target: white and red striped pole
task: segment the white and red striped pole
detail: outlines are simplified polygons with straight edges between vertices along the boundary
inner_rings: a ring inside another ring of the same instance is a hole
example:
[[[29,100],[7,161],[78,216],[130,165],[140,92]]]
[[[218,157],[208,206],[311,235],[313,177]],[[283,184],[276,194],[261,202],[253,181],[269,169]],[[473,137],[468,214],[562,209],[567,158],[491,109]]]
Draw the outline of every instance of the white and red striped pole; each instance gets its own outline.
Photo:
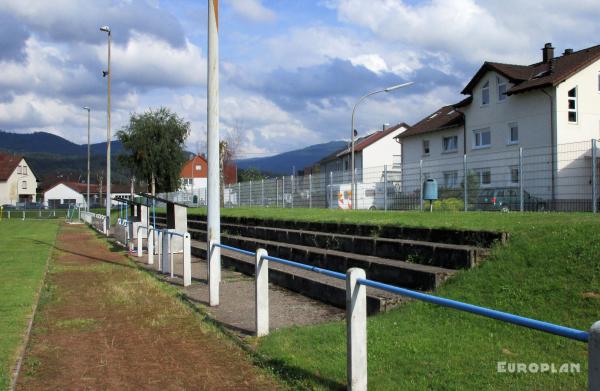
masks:
[[[220,244],[220,206],[219,130],[219,70],[218,47],[218,0],[208,0],[208,44],[207,93],[207,124],[208,186],[207,204],[208,208],[207,221],[207,243]],[[220,248],[216,247],[207,248],[209,280],[209,306],[215,306],[219,304],[219,287],[221,276],[221,267]]]

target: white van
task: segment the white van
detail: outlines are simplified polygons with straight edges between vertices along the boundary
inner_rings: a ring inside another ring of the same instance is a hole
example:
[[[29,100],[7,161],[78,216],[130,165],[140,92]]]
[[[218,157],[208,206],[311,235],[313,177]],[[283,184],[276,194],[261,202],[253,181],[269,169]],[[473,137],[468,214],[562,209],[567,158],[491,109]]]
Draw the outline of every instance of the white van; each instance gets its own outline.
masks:
[[[351,184],[340,184],[327,186],[328,209],[337,209],[378,210],[385,210],[384,182],[378,182],[376,183],[356,183],[356,190],[357,194],[356,199],[356,205],[353,209],[352,200]],[[388,184],[388,193],[387,202],[389,207],[394,194],[395,194],[395,188],[392,184]]]

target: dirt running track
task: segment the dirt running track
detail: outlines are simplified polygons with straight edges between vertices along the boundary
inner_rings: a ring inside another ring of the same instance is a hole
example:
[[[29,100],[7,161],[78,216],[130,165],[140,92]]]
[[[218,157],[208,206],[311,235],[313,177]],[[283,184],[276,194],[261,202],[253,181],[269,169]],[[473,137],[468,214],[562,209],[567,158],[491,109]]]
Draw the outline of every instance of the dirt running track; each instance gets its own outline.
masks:
[[[203,323],[189,308],[170,295],[151,277],[132,266],[123,254],[109,246],[85,226],[63,226],[60,230],[47,281],[34,324],[32,335],[17,386],[20,390],[79,389],[127,390],[138,389],[177,390],[266,390],[279,388],[278,384],[266,374],[252,365],[244,352]]]

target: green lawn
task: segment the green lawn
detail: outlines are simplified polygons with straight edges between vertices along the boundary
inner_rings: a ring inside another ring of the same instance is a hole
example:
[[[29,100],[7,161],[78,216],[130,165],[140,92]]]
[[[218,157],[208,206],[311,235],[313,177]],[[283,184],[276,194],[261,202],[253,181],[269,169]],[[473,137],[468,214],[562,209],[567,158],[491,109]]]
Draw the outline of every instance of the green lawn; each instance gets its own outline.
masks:
[[[587,329],[600,318],[600,216],[570,213],[446,213],[339,211],[296,209],[224,209],[223,215],[253,216],[297,220],[309,220],[477,229],[509,231],[511,236],[508,246],[495,248],[484,264],[473,270],[460,273],[434,294],[446,297],[580,329]],[[420,302],[413,302],[399,309],[369,318],[368,335],[369,385],[371,389],[408,390],[481,390],[490,389],[578,390],[586,388],[587,368],[587,344]],[[258,342],[258,352],[295,387],[328,388],[345,385],[345,322],[338,322],[316,326],[278,330]],[[580,363],[580,374],[497,374],[497,362],[542,363]]]
[[[0,221],[0,297],[0,389],[7,389],[10,381],[10,371],[15,362],[17,350],[22,343],[28,319],[31,314],[36,293],[41,283],[48,255],[56,236],[59,220],[4,220]]]

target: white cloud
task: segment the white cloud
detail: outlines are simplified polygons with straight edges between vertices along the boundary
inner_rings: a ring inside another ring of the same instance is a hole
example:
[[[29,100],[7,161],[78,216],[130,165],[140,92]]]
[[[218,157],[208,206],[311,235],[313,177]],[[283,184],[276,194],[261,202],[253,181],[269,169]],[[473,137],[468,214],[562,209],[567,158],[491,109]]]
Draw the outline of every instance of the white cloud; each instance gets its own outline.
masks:
[[[270,22],[275,21],[277,17],[274,11],[265,7],[260,0],[229,0],[228,2],[230,6],[231,6],[235,13],[251,21],[258,22]]]
[[[188,41],[183,48],[173,47],[165,41],[140,33],[133,33],[131,38],[125,46],[113,45],[111,56],[112,60],[111,66],[114,80],[126,82],[131,85],[148,86],[170,86],[174,87],[203,85],[206,80],[206,58],[202,56],[200,49]],[[96,52],[98,60],[106,61],[106,46],[98,46]]]

